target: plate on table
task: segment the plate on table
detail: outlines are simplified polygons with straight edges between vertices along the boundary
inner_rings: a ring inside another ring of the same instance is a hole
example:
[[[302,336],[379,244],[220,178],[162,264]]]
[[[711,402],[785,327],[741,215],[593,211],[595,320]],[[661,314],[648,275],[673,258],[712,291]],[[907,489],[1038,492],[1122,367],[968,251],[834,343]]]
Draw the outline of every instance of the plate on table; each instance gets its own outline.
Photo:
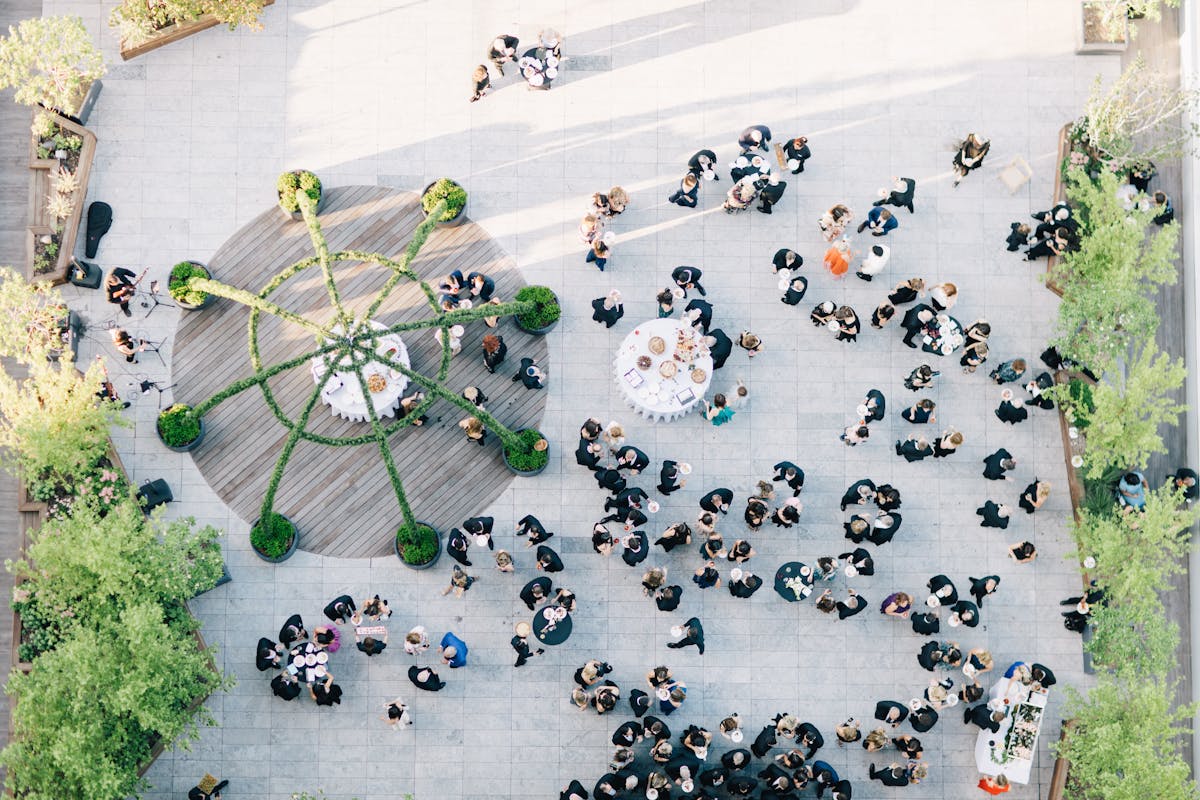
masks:
[[[670,378],[676,375],[678,371],[678,367],[674,361],[663,361],[659,366],[659,373],[665,378]]]
[[[701,368],[696,368],[691,371],[691,378],[694,383],[699,384],[704,383],[708,376],[705,370]]]
[[[317,659],[315,654],[310,654],[305,657],[305,662],[307,666],[311,667],[317,665]]]
[[[315,658],[317,663],[322,665],[327,663],[329,657],[327,652],[323,651],[316,654]]]
[[[648,344],[648,348],[650,352],[656,355],[660,355],[665,352],[665,348],[666,344],[664,338],[657,336],[650,337]]]
[[[318,677],[324,677],[328,674],[326,667],[322,665],[318,665],[310,671]]]

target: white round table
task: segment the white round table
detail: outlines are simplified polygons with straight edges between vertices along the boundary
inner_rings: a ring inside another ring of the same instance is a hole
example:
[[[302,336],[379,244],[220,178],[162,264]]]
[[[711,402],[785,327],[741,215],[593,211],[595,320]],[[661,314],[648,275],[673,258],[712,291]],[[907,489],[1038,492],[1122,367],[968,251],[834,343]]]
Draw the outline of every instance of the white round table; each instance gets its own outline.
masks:
[[[680,418],[699,405],[711,382],[713,369],[711,355],[700,343],[701,333],[673,318],[662,318],[644,322],[632,331],[621,344],[614,360],[614,377],[627,405],[646,418],[658,421],[668,421]],[[649,342],[654,336],[663,339],[664,347],[662,354],[651,353]],[[659,368],[665,363],[673,363],[677,369],[675,376],[665,377]],[[651,363],[644,369],[637,365],[640,356],[647,356]],[[687,353],[687,340],[695,343],[691,354]],[[681,333],[686,341],[681,344]]]
[[[321,393],[321,400],[330,407],[334,415],[351,421],[362,422],[369,420],[368,410],[358,378],[352,367],[352,358],[344,355],[331,374],[327,375],[323,357],[315,356],[310,363],[314,382],[324,382]],[[383,417],[392,417],[408,383],[407,376],[375,360],[362,366],[363,377],[370,383],[372,376],[381,376],[386,383],[380,391],[369,392],[376,415]],[[409,368],[410,362],[406,347],[398,334],[386,334],[378,338],[375,352]],[[376,331],[385,330],[385,326],[372,320],[369,324]],[[331,329],[336,336],[344,334],[340,325]]]

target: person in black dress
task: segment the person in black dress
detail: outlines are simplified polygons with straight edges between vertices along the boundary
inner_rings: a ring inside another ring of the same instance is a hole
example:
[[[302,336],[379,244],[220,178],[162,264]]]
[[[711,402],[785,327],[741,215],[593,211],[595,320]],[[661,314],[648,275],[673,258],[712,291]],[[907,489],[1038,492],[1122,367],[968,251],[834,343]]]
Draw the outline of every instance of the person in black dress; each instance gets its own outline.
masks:
[[[888,301],[895,306],[903,305],[917,300],[919,296],[923,295],[925,290],[925,281],[921,278],[910,278],[897,284],[892,293],[888,295]]]
[[[472,76],[472,82],[473,92],[469,102],[475,102],[482,98],[491,87],[490,78],[486,65],[478,65],[474,70]]]
[[[874,499],[879,511],[884,512],[891,512],[901,507],[902,503],[901,496],[899,490],[889,484],[883,484],[876,488]]]
[[[504,342],[502,336],[491,334],[483,336],[482,342],[482,346],[484,353],[484,363],[489,373],[494,374],[496,368],[504,361],[507,354],[507,346]]]
[[[132,279],[137,273],[125,268],[115,267],[106,277],[104,286],[107,301],[112,304],[119,305],[125,315],[131,317],[132,313],[129,307],[130,300],[134,297],[136,290],[136,284]]]
[[[982,139],[974,133],[969,133],[961,143],[952,161],[952,167],[955,174],[954,187],[972,171],[982,166],[983,161],[990,149],[990,140]]]
[[[614,290],[605,297],[597,298],[590,303],[593,309],[592,320],[603,324],[608,328],[613,327],[625,314],[619,290]]]
[[[801,136],[788,140],[783,146],[783,151],[786,158],[786,165],[793,175],[804,172],[805,161],[812,156],[806,137]]]
[[[488,58],[496,68],[500,76],[504,75],[503,65],[516,59],[519,41],[518,37],[503,34],[495,37],[489,47],[487,54]]]
[[[977,509],[976,514],[982,517],[981,527],[991,527],[1003,529],[1007,528],[1010,521],[1010,512],[1007,506],[1002,504],[998,504],[991,500],[987,500],[983,506]]]
[[[333,675],[329,674],[324,682],[319,682],[310,686],[310,693],[317,706],[331,706],[336,704],[340,704],[343,692],[341,687],[333,682]]]
[[[713,370],[721,369],[733,351],[733,342],[724,331],[718,328],[709,329],[708,336],[703,337],[702,342],[708,349],[713,362]]]
[[[695,174],[690,172],[682,178],[679,188],[667,199],[672,203],[687,208],[695,208],[698,204],[698,198],[699,180]]]
[[[1005,448],[1001,448],[984,459],[985,469],[983,473],[984,477],[990,480],[1008,480],[1005,476],[1005,472],[1015,468],[1016,463],[1011,454]]]
[[[893,189],[884,197],[873,202],[873,206],[891,205],[908,209],[910,213],[914,213],[913,199],[916,183],[914,179],[903,177],[893,177]]]
[[[307,640],[308,638],[308,633],[305,628],[300,614],[292,614],[285,622],[280,630],[278,638],[280,643],[286,648],[292,647],[293,642]]]
[[[259,671],[265,671],[273,668],[278,669],[280,666],[280,654],[278,646],[276,643],[264,637],[259,640],[256,653],[256,666]]]

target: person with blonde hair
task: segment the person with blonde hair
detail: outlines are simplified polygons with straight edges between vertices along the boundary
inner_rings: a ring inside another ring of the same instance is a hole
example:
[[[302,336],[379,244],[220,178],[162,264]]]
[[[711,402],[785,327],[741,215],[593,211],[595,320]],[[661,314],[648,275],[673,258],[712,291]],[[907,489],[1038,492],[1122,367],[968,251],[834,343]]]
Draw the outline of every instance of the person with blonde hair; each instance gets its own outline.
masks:
[[[945,457],[955,452],[964,440],[962,433],[949,428],[941,437],[934,442],[934,457],[937,458]]]
[[[1034,513],[1037,509],[1041,507],[1048,498],[1051,491],[1051,485],[1048,481],[1043,481],[1035,477],[1034,482],[1028,485],[1021,494],[1019,503],[1020,507],[1030,514]]]
[[[623,317],[624,312],[621,293],[615,288],[604,297],[594,299],[591,304],[593,308],[592,320],[604,324],[606,328],[611,328]]]
[[[699,181],[695,174],[689,172],[682,179],[679,187],[668,199],[669,202],[683,207],[694,208],[698,206],[698,193]]]
[[[826,211],[818,220],[818,226],[826,242],[831,242],[842,236],[846,228],[853,219],[853,212],[844,204],[838,203]]]
[[[469,102],[475,102],[482,98],[490,89],[490,77],[486,65],[478,65],[474,70],[472,75],[473,87],[473,93]]]
[[[595,263],[596,267],[603,273],[612,249],[612,244],[615,240],[610,231],[601,236],[597,236],[592,240],[590,248],[585,258],[585,263]]]
[[[620,214],[626,209],[630,199],[628,193],[620,186],[614,186],[609,191],[607,195],[608,201],[606,215],[611,218]]]
[[[595,239],[603,234],[605,223],[605,217],[594,213],[589,213],[584,216],[581,221],[578,230],[582,241],[586,244],[591,245]]]
[[[895,286],[893,291],[888,297],[888,301],[895,306],[906,304],[914,301],[925,294],[925,282],[923,278],[915,277],[900,282]]]
[[[956,177],[953,184],[955,188],[964,177],[972,171],[981,167],[984,159],[990,149],[990,140],[982,139],[972,132],[962,140],[952,161],[952,168]]]
[[[458,423],[459,427],[463,429],[469,441],[475,442],[481,446],[485,444],[487,433],[486,429],[482,422],[479,418],[473,416],[462,420]]]
[[[839,278],[847,273],[855,255],[847,239],[841,238],[831,244],[823,256],[823,263],[826,268],[835,278]]]
[[[958,291],[956,285],[950,282],[943,282],[933,286],[929,290],[930,302],[938,313],[946,311],[955,305]]]

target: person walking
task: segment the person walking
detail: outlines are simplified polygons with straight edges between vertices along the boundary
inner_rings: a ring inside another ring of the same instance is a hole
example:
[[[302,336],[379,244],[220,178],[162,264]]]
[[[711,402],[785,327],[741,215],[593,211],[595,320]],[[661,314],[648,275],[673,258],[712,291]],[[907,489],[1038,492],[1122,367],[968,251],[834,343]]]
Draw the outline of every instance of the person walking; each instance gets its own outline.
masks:
[[[982,139],[973,132],[968,134],[960,144],[952,162],[952,169],[956,176],[953,184],[956,188],[961,180],[967,176],[970,172],[981,167],[984,159],[990,149],[990,140]]]
[[[689,172],[682,179],[679,187],[668,199],[669,202],[687,208],[696,208],[698,204],[698,198],[699,180],[695,174]]]
[[[700,283],[700,279],[703,273],[699,268],[683,265],[675,268],[671,273],[671,277],[678,287],[683,290],[686,299],[688,289],[694,289],[702,296],[706,296],[706,291]]]
[[[893,188],[888,192],[880,191],[881,199],[874,201],[873,206],[890,205],[909,209],[910,214],[914,213],[913,198],[915,191],[916,181],[910,178],[892,176]]]
[[[699,653],[703,655],[705,648],[705,644],[703,626],[698,618],[692,616],[683,625],[672,629],[672,634],[683,637],[679,641],[667,643],[667,648],[678,649],[693,645],[697,647]]]
[[[620,291],[613,289],[607,296],[594,299],[591,303],[593,310],[592,321],[603,323],[606,328],[611,328],[624,316],[624,310]]]

